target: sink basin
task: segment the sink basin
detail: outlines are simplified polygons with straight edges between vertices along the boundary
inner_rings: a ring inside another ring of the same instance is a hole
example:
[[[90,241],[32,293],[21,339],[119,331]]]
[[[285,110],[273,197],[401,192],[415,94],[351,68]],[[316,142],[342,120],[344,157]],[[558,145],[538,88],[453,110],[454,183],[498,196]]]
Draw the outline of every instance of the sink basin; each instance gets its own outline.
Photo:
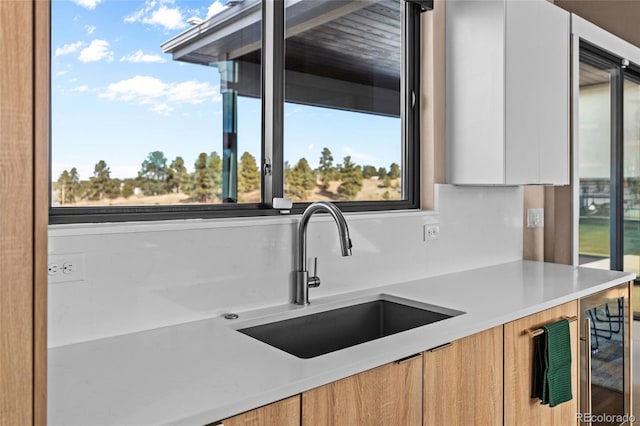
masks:
[[[303,316],[241,329],[238,331],[300,358],[307,359],[429,324],[461,314],[461,312],[429,305],[422,307],[417,303],[411,303],[415,306],[384,299],[372,301]]]

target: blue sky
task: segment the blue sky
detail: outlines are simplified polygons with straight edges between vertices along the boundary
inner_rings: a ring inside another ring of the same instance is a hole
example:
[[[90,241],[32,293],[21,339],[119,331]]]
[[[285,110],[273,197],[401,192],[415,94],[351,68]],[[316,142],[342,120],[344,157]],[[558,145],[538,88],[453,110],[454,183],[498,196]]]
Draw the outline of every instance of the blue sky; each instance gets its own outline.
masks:
[[[183,1],[161,0],[134,1],[126,0],[54,0],[52,6],[52,177],[55,181],[63,170],[77,167],[81,179],[88,179],[99,160],[105,160],[110,167],[112,177],[134,177],[150,151],[161,150],[170,161],[181,155],[190,171],[199,152],[221,152],[222,118],[218,68],[176,62],[161,50],[159,45],[190,27],[186,20],[192,17],[204,19],[225,7],[219,0]],[[293,164],[303,156],[316,168],[322,147],[329,147],[337,164],[348,154],[356,163],[388,167],[391,162],[400,163],[401,144],[399,119],[298,105],[286,104],[285,109],[285,160]],[[260,158],[260,100],[239,98],[238,125],[238,152],[247,151]]]

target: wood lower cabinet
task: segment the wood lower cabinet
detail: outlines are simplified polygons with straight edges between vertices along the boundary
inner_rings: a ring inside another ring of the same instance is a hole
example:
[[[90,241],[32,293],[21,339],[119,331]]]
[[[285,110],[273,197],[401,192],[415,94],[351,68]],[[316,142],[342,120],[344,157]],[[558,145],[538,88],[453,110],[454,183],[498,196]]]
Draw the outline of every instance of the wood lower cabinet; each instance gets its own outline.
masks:
[[[574,317],[578,315],[578,301],[573,301],[509,323],[504,325],[504,424],[511,426],[521,425],[525,426],[538,425],[576,425],[578,409],[578,372],[580,361],[578,355],[578,341],[579,337],[577,320],[570,323],[572,361],[572,391],[573,399],[552,408],[547,405],[541,405],[540,400],[531,398],[532,382],[532,368],[534,349],[534,339],[525,331],[529,329],[535,329],[566,317]]]
[[[259,408],[235,416],[214,424],[218,426],[300,426],[300,394]]]
[[[578,321],[570,322],[572,361],[572,400],[552,408],[531,397],[534,341],[527,331],[536,329],[566,317],[578,317],[579,302],[573,301],[467,337],[417,355],[392,363],[313,389],[302,394],[248,412],[223,421],[223,426],[319,426],[332,425],[385,426],[498,425],[518,426],[576,425],[578,409],[578,373],[580,362],[578,351]]]
[[[424,353],[424,388],[423,392],[424,426],[459,425],[503,425],[503,327],[499,326],[453,342],[448,345],[433,349]]]
[[[302,394],[302,426],[343,425],[374,426],[418,426],[422,424],[422,355],[417,356],[385,365],[311,390]]]

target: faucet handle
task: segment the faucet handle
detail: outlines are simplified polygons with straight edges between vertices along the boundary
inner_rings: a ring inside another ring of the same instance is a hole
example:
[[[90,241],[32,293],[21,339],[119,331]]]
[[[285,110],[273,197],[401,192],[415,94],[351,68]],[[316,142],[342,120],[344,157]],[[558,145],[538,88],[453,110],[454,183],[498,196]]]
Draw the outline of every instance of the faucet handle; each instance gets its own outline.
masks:
[[[308,286],[313,288],[321,286],[320,285],[320,279],[317,275],[317,265],[318,261],[317,257],[314,257],[314,271],[313,276],[308,278]]]

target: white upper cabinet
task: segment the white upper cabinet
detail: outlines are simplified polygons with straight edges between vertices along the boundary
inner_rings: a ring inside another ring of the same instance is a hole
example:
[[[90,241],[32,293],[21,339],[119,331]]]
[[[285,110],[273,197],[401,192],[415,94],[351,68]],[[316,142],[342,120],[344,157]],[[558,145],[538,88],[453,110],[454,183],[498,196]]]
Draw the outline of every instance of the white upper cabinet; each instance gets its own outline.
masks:
[[[455,184],[488,185],[550,184],[565,185],[569,183],[569,114],[570,14],[544,0],[446,0],[446,62],[447,182]]]

